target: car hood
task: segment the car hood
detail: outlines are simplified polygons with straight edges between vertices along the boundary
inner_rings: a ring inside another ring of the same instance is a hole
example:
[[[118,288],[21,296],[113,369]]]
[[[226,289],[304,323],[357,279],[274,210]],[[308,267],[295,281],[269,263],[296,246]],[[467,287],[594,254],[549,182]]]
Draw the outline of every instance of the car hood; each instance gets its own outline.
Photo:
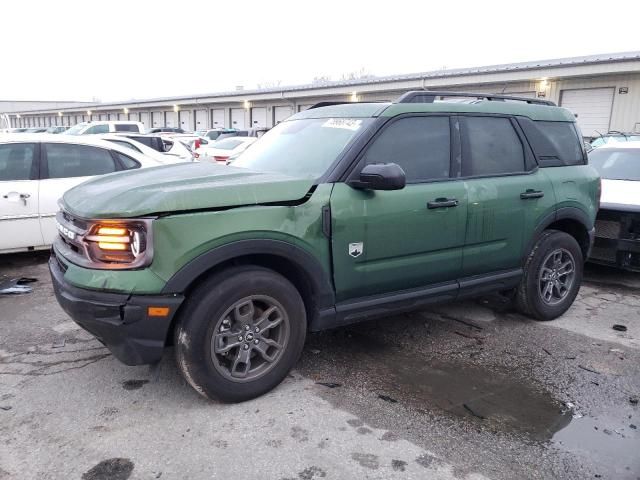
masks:
[[[62,198],[63,208],[73,215],[83,218],[129,218],[154,214],[280,202],[290,202],[303,199],[314,183],[312,179],[296,178],[274,173],[258,172],[231,166],[194,162],[123,172],[97,177],[67,191]]]
[[[617,208],[621,207],[625,210],[640,210],[640,181],[602,179],[602,185],[601,204],[603,208],[609,207],[613,208]]]

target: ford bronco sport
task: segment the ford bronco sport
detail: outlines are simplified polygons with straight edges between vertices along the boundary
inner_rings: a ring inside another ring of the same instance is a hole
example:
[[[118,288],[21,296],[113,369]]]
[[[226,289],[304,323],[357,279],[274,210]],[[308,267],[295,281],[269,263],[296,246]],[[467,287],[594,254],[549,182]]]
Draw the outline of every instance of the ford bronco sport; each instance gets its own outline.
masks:
[[[277,125],[230,166],[205,163],[182,164],[108,175],[89,181],[65,193],[57,217],[59,232],[49,264],[58,301],[75,321],[107,345],[116,358],[129,365],[158,363],[166,346],[174,344],[178,365],[186,380],[203,396],[239,402],[263,394],[278,385],[298,360],[307,332],[336,327],[377,316],[494,292],[510,294],[519,310],[537,320],[551,320],[563,314],[574,301],[581,283],[584,261],[591,247],[599,198],[599,176],[589,165],[572,113],[545,100],[424,91],[407,93],[394,103],[335,104],[306,110]]]

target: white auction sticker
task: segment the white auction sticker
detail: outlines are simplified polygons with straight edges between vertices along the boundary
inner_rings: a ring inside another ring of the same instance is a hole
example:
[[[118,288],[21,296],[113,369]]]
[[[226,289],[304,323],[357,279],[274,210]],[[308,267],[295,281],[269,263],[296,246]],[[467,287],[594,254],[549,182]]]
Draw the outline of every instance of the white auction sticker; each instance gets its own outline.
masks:
[[[338,128],[356,131],[361,127],[362,121],[363,120],[359,120],[347,118],[329,118],[321,127],[334,128]]]

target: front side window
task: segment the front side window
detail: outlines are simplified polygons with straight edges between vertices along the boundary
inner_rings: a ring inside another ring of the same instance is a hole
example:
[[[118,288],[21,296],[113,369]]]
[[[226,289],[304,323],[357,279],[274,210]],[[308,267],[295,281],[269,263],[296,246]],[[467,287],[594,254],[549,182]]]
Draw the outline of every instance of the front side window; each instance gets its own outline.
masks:
[[[305,119],[286,121],[279,124],[264,135],[249,148],[234,162],[234,166],[260,171],[281,173],[287,175],[298,176],[310,178],[319,178],[331,166],[349,143],[370,123],[372,119],[338,118],[322,118],[320,119]]]
[[[102,148],[84,145],[66,144],[46,144],[46,163],[49,178],[63,178],[89,176],[99,175],[109,173],[116,171],[116,165],[109,151]]]
[[[34,161],[33,158],[36,145],[32,143],[11,143],[7,144],[0,144],[0,181],[28,180],[32,178],[31,174]]]
[[[365,164],[378,163],[397,163],[405,172],[407,183],[415,183],[448,178],[450,170],[450,133],[449,118],[443,116],[419,117],[403,118],[393,122],[375,139],[364,155]]]
[[[525,171],[525,160],[523,146],[509,118],[491,117],[461,117],[461,128],[463,159],[462,173],[464,177],[473,176],[500,175]]]
[[[109,133],[109,125],[107,124],[100,124],[98,125],[94,125],[88,128],[84,133],[87,134],[98,134]]]

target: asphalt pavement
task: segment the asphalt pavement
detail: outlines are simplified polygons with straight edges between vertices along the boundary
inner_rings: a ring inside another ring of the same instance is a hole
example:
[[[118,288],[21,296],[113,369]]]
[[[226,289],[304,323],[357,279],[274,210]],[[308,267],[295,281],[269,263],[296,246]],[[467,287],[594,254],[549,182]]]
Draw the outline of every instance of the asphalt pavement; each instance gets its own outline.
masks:
[[[260,398],[233,406],[209,401],[196,394],[178,374],[171,349],[157,367],[127,367],[116,361],[101,344],[76,326],[56,304],[43,253],[0,256],[0,278],[35,277],[32,294],[0,295],[0,480],[23,479],[340,479],[640,479],[640,275],[589,265],[580,295],[568,313],[553,322],[536,322],[515,313],[497,298],[445,305],[308,336],[306,347],[297,367],[279,388]]]

